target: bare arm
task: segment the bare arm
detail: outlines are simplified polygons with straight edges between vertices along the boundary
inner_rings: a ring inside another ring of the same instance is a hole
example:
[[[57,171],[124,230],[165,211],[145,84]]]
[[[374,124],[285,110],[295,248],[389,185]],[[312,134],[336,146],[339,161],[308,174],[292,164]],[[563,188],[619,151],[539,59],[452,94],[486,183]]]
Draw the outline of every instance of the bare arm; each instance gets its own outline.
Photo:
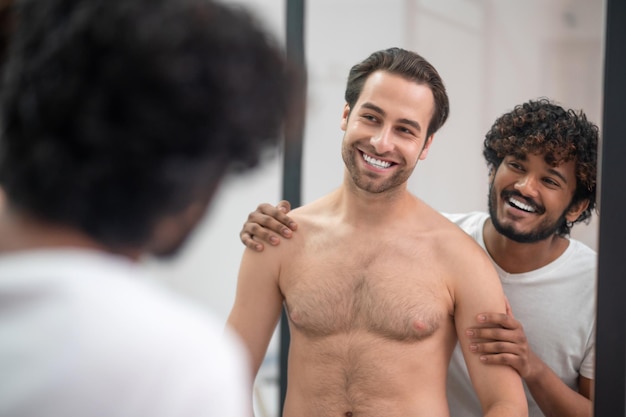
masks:
[[[465,340],[464,335],[469,325],[474,324],[474,319],[485,306],[491,306],[490,311],[495,311],[506,314],[505,297],[498,277],[493,267],[480,248],[470,248],[459,255],[458,267],[465,269],[466,274],[458,273],[463,277],[455,281],[454,295],[455,301],[455,324],[461,347],[473,386],[481,403],[484,415],[489,417],[504,416],[528,416],[527,401],[519,374],[512,367],[497,367],[489,366],[482,362],[479,357],[471,352],[468,343],[461,343]]]
[[[253,382],[265,355],[271,338],[280,317],[283,299],[278,283],[280,267],[280,251],[271,251],[261,254],[246,248],[240,266],[235,301],[227,322],[230,327],[239,334],[250,354],[251,374]]]
[[[511,308],[508,304],[506,314],[496,313],[482,313],[477,316],[479,323],[498,327],[492,328],[469,328],[470,349],[478,354],[480,359],[486,364],[503,365],[508,365],[515,369],[525,381],[533,397],[542,411],[546,416],[563,417],[591,417],[593,408],[591,394],[593,390],[593,380],[579,376],[579,391],[572,390],[530,349],[522,324],[514,318]]]
[[[290,203],[285,200],[281,200],[276,207],[266,203],[260,204],[255,211],[250,213],[240,233],[240,238],[243,244],[249,248],[259,252],[263,251],[264,247],[263,242],[269,243],[274,246],[280,244],[280,236],[287,238],[291,237],[293,231],[297,230],[297,225],[290,217],[286,215],[291,209]]]

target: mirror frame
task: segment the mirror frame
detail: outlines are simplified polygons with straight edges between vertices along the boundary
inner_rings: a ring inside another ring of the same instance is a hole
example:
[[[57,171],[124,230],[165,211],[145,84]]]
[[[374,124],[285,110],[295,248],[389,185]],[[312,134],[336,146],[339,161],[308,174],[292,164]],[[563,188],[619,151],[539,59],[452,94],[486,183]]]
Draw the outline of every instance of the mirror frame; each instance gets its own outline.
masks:
[[[605,34],[603,131],[599,156],[599,205],[600,211],[599,224],[597,295],[596,368],[595,377],[594,416],[625,416],[626,398],[626,272],[624,236],[626,236],[626,223],[621,218],[626,202],[626,171],[624,161],[626,161],[626,141],[624,137],[623,113],[626,108],[626,80],[623,73],[626,68],[626,50],[623,46],[626,42],[626,3],[622,0],[605,0]]]

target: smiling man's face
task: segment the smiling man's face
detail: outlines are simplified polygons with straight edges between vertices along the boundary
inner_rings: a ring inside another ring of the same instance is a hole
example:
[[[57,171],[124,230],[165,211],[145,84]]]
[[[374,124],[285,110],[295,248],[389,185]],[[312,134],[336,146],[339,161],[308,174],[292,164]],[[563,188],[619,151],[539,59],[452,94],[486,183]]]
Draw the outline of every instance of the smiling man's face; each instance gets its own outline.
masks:
[[[429,87],[384,71],[377,71],[370,75],[365,83],[359,98],[352,109],[346,103],[342,118],[341,128],[345,131],[342,147],[342,155],[346,168],[356,187],[372,193],[380,193],[391,189],[404,187],[419,160],[425,158],[433,138],[425,136],[434,111],[434,100],[432,92]]]
[[[576,220],[580,212],[572,207],[572,201],[576,188],[575,161],[567,161],[555,167],[545,162],[544,155],[530,154],[521,159],[510,155],[505,157],[492,178],[489,193],[489,212],[495,229],[501,234],[514,241],[524,243],[533,243],[552,237],[564,222]]]

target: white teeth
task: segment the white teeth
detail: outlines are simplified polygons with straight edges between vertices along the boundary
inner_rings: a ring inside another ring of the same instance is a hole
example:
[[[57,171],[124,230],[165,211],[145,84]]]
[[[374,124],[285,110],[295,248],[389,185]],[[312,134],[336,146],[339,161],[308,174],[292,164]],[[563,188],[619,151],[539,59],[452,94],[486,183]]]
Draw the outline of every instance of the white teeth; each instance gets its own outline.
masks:
[[[533,213],[536,211],[533,207],[513,198],[509,198],[509,203],[513,206],[522,210]]]
[[[391,166],[391,163],[373,158],[363,153],[363,157],[366,162],[371,165],[378,168],[383,169],[387,168]]]

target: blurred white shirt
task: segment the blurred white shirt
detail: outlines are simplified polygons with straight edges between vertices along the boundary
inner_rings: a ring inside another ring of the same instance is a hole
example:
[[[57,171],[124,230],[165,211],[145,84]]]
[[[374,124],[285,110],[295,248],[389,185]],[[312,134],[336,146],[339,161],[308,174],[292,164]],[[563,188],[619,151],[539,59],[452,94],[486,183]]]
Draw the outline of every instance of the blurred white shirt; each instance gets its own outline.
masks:
[[[46,250],[0,255],[0,416],[91,417],[165,417],[202,416],[241,417],[250,415],[248,359],[238,339],[205,311],[178,297],[151,280],[142,267],[122,258],[91,251],[71,250]]]

